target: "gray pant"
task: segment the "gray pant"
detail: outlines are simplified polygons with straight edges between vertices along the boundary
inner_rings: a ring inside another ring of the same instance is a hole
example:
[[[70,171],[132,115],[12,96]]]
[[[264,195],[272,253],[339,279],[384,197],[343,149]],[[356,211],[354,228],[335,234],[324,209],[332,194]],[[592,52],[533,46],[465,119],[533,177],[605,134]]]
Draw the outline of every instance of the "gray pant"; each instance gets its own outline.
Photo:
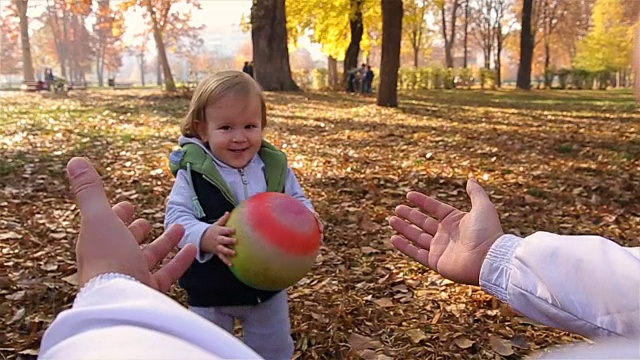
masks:
[[[291,360],[294,350],[294,344],[291,335],[287,290],[277,294],[269,300],[253,306],[196,307],[189,307],[192,311],[214,323],[233,335],[234,329],[234,319],[239,319],[242,324],[244,342],[266,360]]]

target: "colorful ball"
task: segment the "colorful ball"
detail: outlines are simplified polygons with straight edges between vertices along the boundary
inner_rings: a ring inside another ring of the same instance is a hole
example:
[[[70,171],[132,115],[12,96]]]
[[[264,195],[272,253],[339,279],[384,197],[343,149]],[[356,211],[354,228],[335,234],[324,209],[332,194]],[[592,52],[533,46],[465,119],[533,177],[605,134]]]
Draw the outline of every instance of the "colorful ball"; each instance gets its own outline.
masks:
[[[246,285],[263,290],[280,290],[293,285],[308,273],[313,266],[319,250],[321,235],[315,216],[301,201],[283,193],[265,192],[256,195],[242,202],[231,213],[226,226],[235,229],[234,237],[237,241],[235,246],[236,256],[232,258],[231,272]]]

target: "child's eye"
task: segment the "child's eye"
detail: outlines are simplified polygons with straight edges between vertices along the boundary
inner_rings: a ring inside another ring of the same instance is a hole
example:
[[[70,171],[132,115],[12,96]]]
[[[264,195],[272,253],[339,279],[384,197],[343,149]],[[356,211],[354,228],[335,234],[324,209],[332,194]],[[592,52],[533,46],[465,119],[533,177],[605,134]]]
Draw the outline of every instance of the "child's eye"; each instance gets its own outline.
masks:
[[[257,128],[257,126],[252,124],[250,125],[248,125],[244,128],[250,129]]]
[[[230,130],[231,128],[230,126],[226,125],[225,126],[221,126],[220,129],[223,130]]]

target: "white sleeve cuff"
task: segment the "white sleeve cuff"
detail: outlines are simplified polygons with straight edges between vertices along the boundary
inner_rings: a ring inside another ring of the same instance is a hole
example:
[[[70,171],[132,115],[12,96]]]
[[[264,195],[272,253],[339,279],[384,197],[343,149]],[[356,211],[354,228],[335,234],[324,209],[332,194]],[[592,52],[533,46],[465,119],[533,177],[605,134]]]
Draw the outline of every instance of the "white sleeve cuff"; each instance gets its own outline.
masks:
[[[480,275],[480,285],[483,289],[503,302],[508,303],[508,295],[507,288],[509,283],[512,267],[512,260],[516,250],[523,239],[517,236],[510,234],[505,234],[499,238],[491,247],[482,265]]]
[[[132,276],[120,273],[112,272],[97,275],[92,278],[87,282],[83,286],[78,292],[74,301],[73,306],[82,306],[83,295],[90,292],[95,288],[112,280],[117,279],[125,279],[130,280],[136,282],[140,282]]]

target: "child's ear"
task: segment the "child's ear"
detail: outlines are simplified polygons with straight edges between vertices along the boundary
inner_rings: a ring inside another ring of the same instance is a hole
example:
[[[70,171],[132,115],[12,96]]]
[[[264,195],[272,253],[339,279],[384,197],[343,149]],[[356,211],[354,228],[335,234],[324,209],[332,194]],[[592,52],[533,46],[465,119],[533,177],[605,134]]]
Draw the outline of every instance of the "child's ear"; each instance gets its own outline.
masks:
[[[207,136],[207,126],[206,121],[197,120],[199,121],[195,121],[195,130],[199,139],[200,139],[204,142],[206,142]]]

